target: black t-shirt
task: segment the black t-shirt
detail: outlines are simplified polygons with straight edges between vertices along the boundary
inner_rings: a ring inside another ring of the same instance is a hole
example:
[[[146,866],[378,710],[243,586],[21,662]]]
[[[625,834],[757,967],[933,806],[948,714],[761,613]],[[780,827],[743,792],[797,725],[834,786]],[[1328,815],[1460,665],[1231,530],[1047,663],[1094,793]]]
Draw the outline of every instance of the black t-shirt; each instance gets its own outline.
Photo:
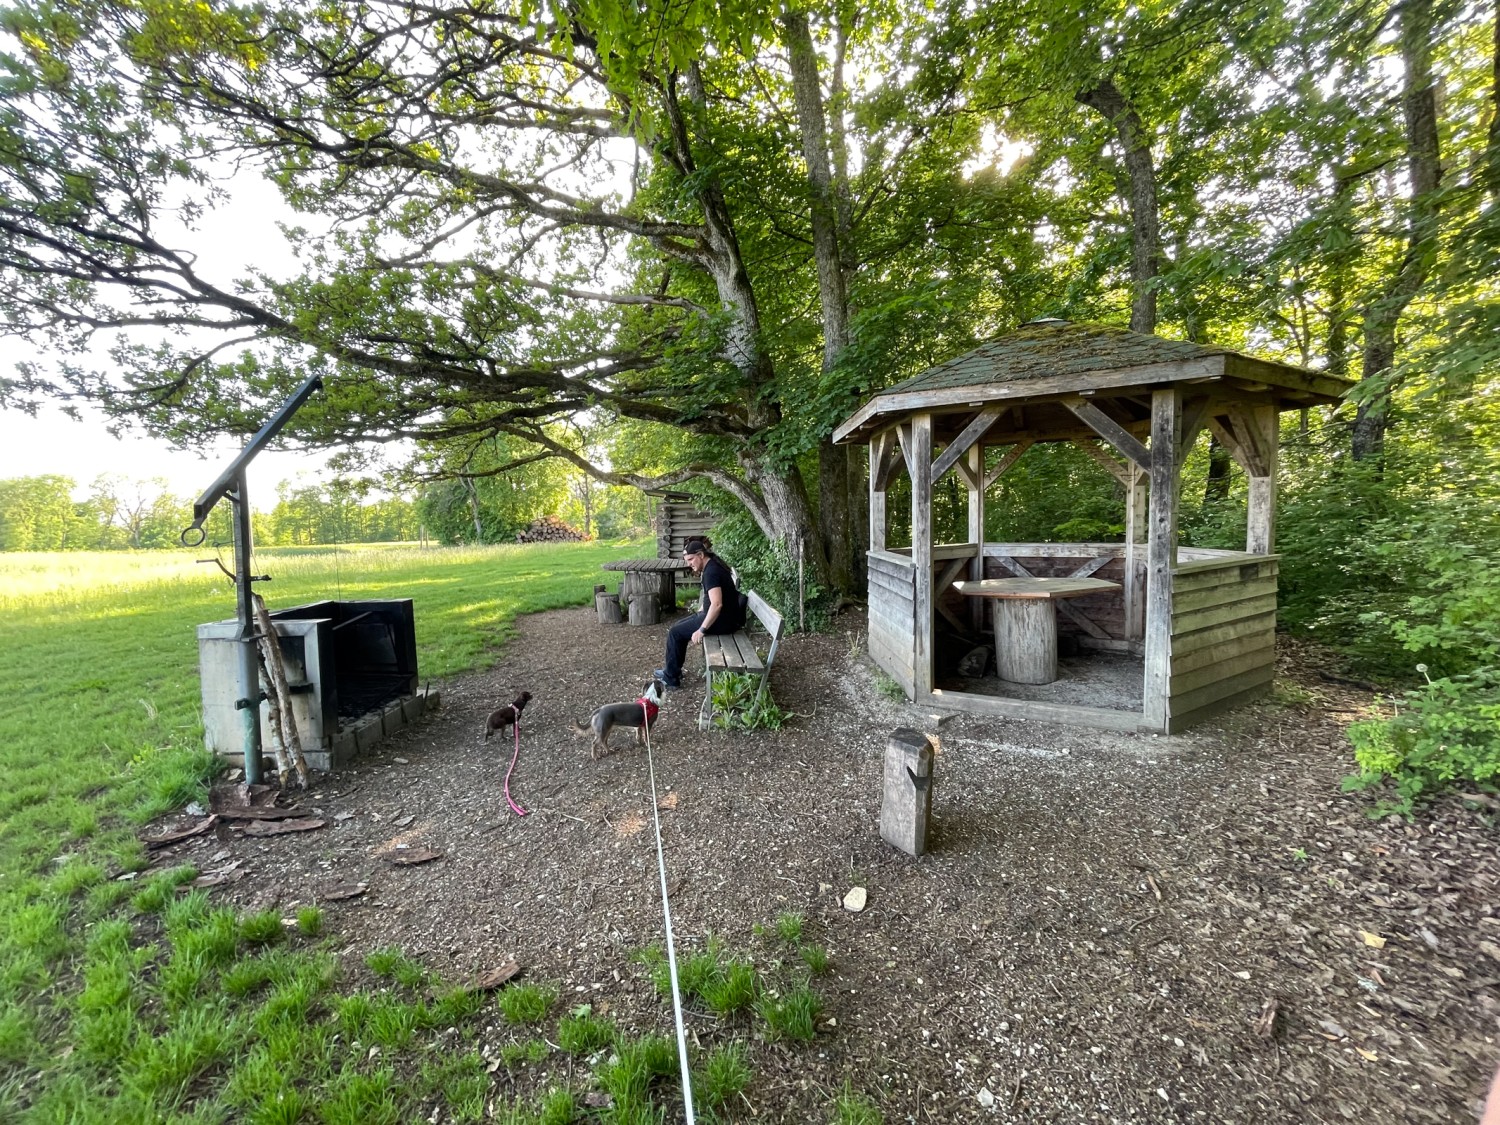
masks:
[[[715,557],[710,557],[702,572],[703,605],[705,613],[712,604],[708,592],[717,587],[723,592],[719,615],[710,627],[714,632],[731,632],[743,626],[744,619],[737,590],[729,567]]]

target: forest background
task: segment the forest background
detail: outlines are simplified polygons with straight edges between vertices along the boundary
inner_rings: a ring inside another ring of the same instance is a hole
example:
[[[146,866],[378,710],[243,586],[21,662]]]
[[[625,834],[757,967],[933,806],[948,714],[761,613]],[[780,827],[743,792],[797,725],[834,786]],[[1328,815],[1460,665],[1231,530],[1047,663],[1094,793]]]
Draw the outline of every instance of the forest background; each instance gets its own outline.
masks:
[[[824,606],[860,593],[865,494],[863,451],[831,446],[831,429],[870,393],[1028,320],[1051,315],[1237,348],[1356,379],[1347,403],[1283,419],[1281,621],[1340,650],[1356,673],[1416,688],[1391,720],[1354,730],[1366,776],[1400,772],[1404,801],[1456,776],[1488,783],[1500,772],[1500,114],[1500,42],[1495,7],[1467,0],[1103,3],[1032,0],[1007,6],[586,0],[444,7],[283,0],[262,6],[64,0],[7,9],[0,69],[0,292],[8,332],[34,351],[0,386],[7,408],[86,402],[169,443],[251,431],[310,373],[325,383],[287,430],[294,443],[342,449],[336,505],[373,488],[456,514],[441,537],[487,534],[475,498],[484,488],[499,538],[504,494],[557,511],[570,484],[686,488],[721,517],[720,545],[768,589],[792,558],[805,558]],[[1113,480],[1075,449],[1035,448],[995,487],[987,536],[1023,540],[1117,538],[1122,505]],[[247,176],[269,177],[295,214],[296,269],[225,275],[176,241]],[[1206,439],[1192,453],[1182,500],[1185,543],[1242,544],[1244,481],[1225,450]],[[940,498],[937,534],[962,538],[957,485]]]

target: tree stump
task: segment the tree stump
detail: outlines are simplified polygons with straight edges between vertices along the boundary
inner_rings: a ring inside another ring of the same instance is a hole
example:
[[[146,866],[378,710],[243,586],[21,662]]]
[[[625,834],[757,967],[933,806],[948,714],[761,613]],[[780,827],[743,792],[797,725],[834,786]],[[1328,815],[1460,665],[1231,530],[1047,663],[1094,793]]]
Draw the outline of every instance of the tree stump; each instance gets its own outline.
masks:
[[[995,607],[996,659],[999,678],[1010,682],[1026,684],[1046,684],[1057,680],[1057,626],[1056,610],[1048,598],[1029,599],[998,599]]]
[[[598,592],[595,596],[595,602],[599,623],[604,624],[617,624],[622,623],[623,619],[619,595],[605,592]]]
[[[629,620],[631,625],[653,625],[658,623],[660,619],[660,600],[654,592],[638,594],[632,596],[629,603]]]
[[[649,599],[660,605],[660,587],[656,573],[629,571],[622,575],[620,597],[622,605],[629,606],[638,600]]]

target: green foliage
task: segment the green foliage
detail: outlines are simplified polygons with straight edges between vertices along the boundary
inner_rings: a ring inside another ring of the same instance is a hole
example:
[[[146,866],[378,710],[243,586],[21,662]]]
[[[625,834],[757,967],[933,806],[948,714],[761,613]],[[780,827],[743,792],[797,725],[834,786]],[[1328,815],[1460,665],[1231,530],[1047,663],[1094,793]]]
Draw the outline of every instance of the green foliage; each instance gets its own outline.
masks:
[[[847,1079],[843,1088],[834,1101],[834,1115],[831,1125],[883,1125],[885,1119],[878,1107],[866,1096],[854,1090],[851,1084]]]
[[[528,1024],[537,1023],[544,1019],[557,997],[557,987],[530,983],[511,984],[500,992],[498,1002],[499,1011],[510,1024]]]
[[[558,1023],[558,1045],[570,1054],[579,1055],[592,1054],[613,1042],[615,1034],[614,1023],[592,1015],[590,1007],[585,1005],[575,1009]]]
[[[823,946],[806,944],[799,946],[798,953],[813,975],[823,975],[829,970],[830,963],[827,951]]]
[[[877,693],[888,701],[900,703],[906,701],[905,689],[893,678],[883,671],[877,668],[873,672],[874,685]]]
[[[800,942],[805,919],[801,914],[793,912],[782,912],[775,920],[775,925],[778,936],[785,942],[795,945]]]
[[[245,917],[241,923],[241,938],[250,945],[273,945],[285,940],[286,934],[279,913],[274,910],[267,910]]]
[[[322,933],[324,924],[324,915],[320,908],[312,906],[298,908],[296,917],[298,930],[307,937],[316,937]]]
[[[822,1007],[821,999],[810,989],[804,986],[797,986],[779,995],[769,993],[762,997],[757,1006],[758,1013],[767,1025],[769,1038],[776,1039],[811,1040],[815,1034],[814,1022]]]
[[[748,1086],[753,1076],[745,1048],[741,1044],[731,1043],[711,1051],[694,1072],[693,1083],[696,1097],[707,1107],[715,1108],[725,1105]]]
[[[1429,680],[1423,689],[1406,692],[1403,705],[1389,718],[1376,718],[1353,723],[1347,729],[1361,773],[1345,779],[1345,789],[1364,788],[1387,781],[1398,796],[1389,807],[1408,814],[1416,804],[1455,784],[1470,783],[1493,786],[1500,782],[1500,671],[1484,668],[1477,673]]]
[[[547,1044],[539,1038],[532,1038],[521,1041],[504,1044],[500,1053],[502,1062],[509,1068],[514,1068],[524,1063],[538,1064],[546,1059],[548,1052]]]
[[[756,673],[723,673],[714,675],[712,692],[713,722],[715,727],[722,730],[779,729],[794,715],[781,709],[771,697],[769,682],[764,693],[760,692],[762,678]]]

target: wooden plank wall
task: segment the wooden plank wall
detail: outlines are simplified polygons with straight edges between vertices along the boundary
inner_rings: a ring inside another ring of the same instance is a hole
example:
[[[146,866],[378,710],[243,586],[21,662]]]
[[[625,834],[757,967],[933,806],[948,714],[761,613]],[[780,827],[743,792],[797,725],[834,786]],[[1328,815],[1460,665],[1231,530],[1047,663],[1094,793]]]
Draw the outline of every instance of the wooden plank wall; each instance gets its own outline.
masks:
[[[1173,578],[1168,732],[1175,732],[1248,701],[1268,690],[1274,675],[1278,562],[1274,557],[1239,555],[1216,563],[1205,561],[1180,566]]]
[[[709,534],[715,518],[698,510],[690,503],[675,501],[663,501],[658,509],[657,524],[658,558],[677,558],[681,556],[686,539],[691,536]]]
[[[914,580],[915,570],[911,560],[891,552],[872,551],[867,553],[869,581],[868,617],[868,650],[875,663],[900,684],[910,699],[915,695],[914,641]]]

